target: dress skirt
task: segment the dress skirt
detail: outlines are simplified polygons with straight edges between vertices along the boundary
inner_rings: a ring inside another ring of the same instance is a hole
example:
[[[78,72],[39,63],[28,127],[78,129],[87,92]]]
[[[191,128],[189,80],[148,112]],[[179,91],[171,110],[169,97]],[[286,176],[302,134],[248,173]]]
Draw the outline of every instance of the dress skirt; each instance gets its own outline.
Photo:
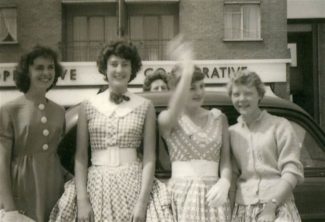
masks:
[[[263,204],[245,205],[238,204],[236,203],[233,210],[232,221],[233,222],[256,222],[258,218],[258,216],[261,212],[262,211],[264,206]],[[289,200],[277,208],[276,213],[276,217],[275,222],[301,222],[301,219],[298,211],[294,202],[294,200]]]
[[[141,189],[142,173],[142,165],[139,161],[134,163],[125,165],[119,167],[99,166],[91,166],[88,171],[87,189],[95,217],[95,221],[102,222],[102,221],[113,222],[130,222],[134,207],[137,201]],[[50,222],[72,222],[76,221],[77,215],[76,190],[74,180],[70,180],[65,185],[65,191],[64,193],[53,209],[50,218]],[[158,219],[162,217],[171,218],[171,213],[167,195],[167,188],[155,179],[151,195],[150,201],[148,205],[148,211],[152,218],[158,218],[157,220],[146,220],[149,221],[161,221]]]
[[[231,213],[229,200],[225,205],[218,207],[211,207],[208,205],[206,196],[209,189],[218,181],[215,179],[208,180],[210,179],[190,178],[172,178],[169,182],[168,187],[170,192],[171,198],[171,202],[173,213],[174,221],[183,222],[227,222],[231,220]]]

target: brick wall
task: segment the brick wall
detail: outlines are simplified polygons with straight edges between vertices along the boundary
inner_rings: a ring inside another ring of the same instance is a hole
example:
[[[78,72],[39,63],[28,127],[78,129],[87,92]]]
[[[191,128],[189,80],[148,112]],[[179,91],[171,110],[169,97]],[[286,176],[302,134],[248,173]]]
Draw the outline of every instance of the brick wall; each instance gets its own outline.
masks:
[[[280,0],[275,0],[261,1],[261,33],[263,40],[250,42],[245,41],[239,42],[227,42],[223,41],[224,31],[224,23],[223,14],[224,0],[182,0],[180,3],[180,32],[184,33],[186,37],[194,41],[195,48],[198,59],[272,59],[289,58],[289,52],[287,48],[287,31],[286,8],[286,1]]]

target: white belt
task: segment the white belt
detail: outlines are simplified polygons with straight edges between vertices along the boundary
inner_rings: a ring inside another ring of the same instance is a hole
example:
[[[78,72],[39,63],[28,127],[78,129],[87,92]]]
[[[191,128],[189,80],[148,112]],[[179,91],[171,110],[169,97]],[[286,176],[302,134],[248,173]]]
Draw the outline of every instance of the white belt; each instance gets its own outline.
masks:
[[[92,153],[91,159],[92,165],[101,166],[110,166],[114,167],[119,166],[126,163],[129,163],[137,161],[137,153],[136,149],[132,148],[126,148],[112,147],[108,147],[104,150],[97,150],[92,152]]]
[[[172,178],[185,178],[192,177],[197,178],[208,177],[212,179],[218,179],[218,173],[219,163],[213,161],[201,160],[192,160],[188,161],[176,161],[172,162]]]

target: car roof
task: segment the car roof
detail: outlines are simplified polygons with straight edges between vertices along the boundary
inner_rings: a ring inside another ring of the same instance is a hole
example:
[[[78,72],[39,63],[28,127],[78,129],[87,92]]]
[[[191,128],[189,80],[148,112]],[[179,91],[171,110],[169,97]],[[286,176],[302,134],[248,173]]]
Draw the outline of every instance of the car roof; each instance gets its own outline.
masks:
[[[277,108],[291,110],[301,112],[309,116],[302,108],[295,104],[287,100],[275,96],[265,95],[260,104],[260,107]],[[205,97],[203,105],[207,105],[207,106],[211,105],[218,106],[232,106],[232,103],[227,93],[223,91],[206,91]],[[145,92],[141,93],[136,93],[151,100],[154,104],[155,107],[166,107],[169,101],[170,95],[171,97],[171,92]]]

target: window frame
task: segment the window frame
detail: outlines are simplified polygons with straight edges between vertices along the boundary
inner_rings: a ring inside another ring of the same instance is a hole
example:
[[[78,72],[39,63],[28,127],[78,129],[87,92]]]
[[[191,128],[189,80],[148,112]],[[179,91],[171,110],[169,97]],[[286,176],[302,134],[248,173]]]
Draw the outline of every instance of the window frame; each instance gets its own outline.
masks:
[[[244,2],[240,1],[225,1],[224,4],[224,17],[223,15],[224,24],[223,22],[224,28],[224,32],[223,41],[226,42],[243,42],[241,41],[247,42],[254,41],[252,42],[259,41],[263,41],[262,34],[262,23],[261,6],[261,2],[259,1],[248,1]],[[243,27],[244,25],[243,23],[244,19],[243,6],[247,6],[248,5],[254,5],[259,6],[258,20],[257,25],[258,23],[258,37],[256,38],[244,38],[244,31]],[[228,6],[232,6],[235,5],[240,6],[241,13],[240,26],[241,31],[240,32],[240,38],[226,38],[226,7]]]
[[[15,11],[15,33],[17,35],[13,37],[15,37],[15,41],[6,41],[0,40],[0,45],[12,45],[17,44],[19,43],[18,36],[18,11],[16,6],[0,6],[0,12],[1,14],[1,10],[8,9],[14,9]]]

